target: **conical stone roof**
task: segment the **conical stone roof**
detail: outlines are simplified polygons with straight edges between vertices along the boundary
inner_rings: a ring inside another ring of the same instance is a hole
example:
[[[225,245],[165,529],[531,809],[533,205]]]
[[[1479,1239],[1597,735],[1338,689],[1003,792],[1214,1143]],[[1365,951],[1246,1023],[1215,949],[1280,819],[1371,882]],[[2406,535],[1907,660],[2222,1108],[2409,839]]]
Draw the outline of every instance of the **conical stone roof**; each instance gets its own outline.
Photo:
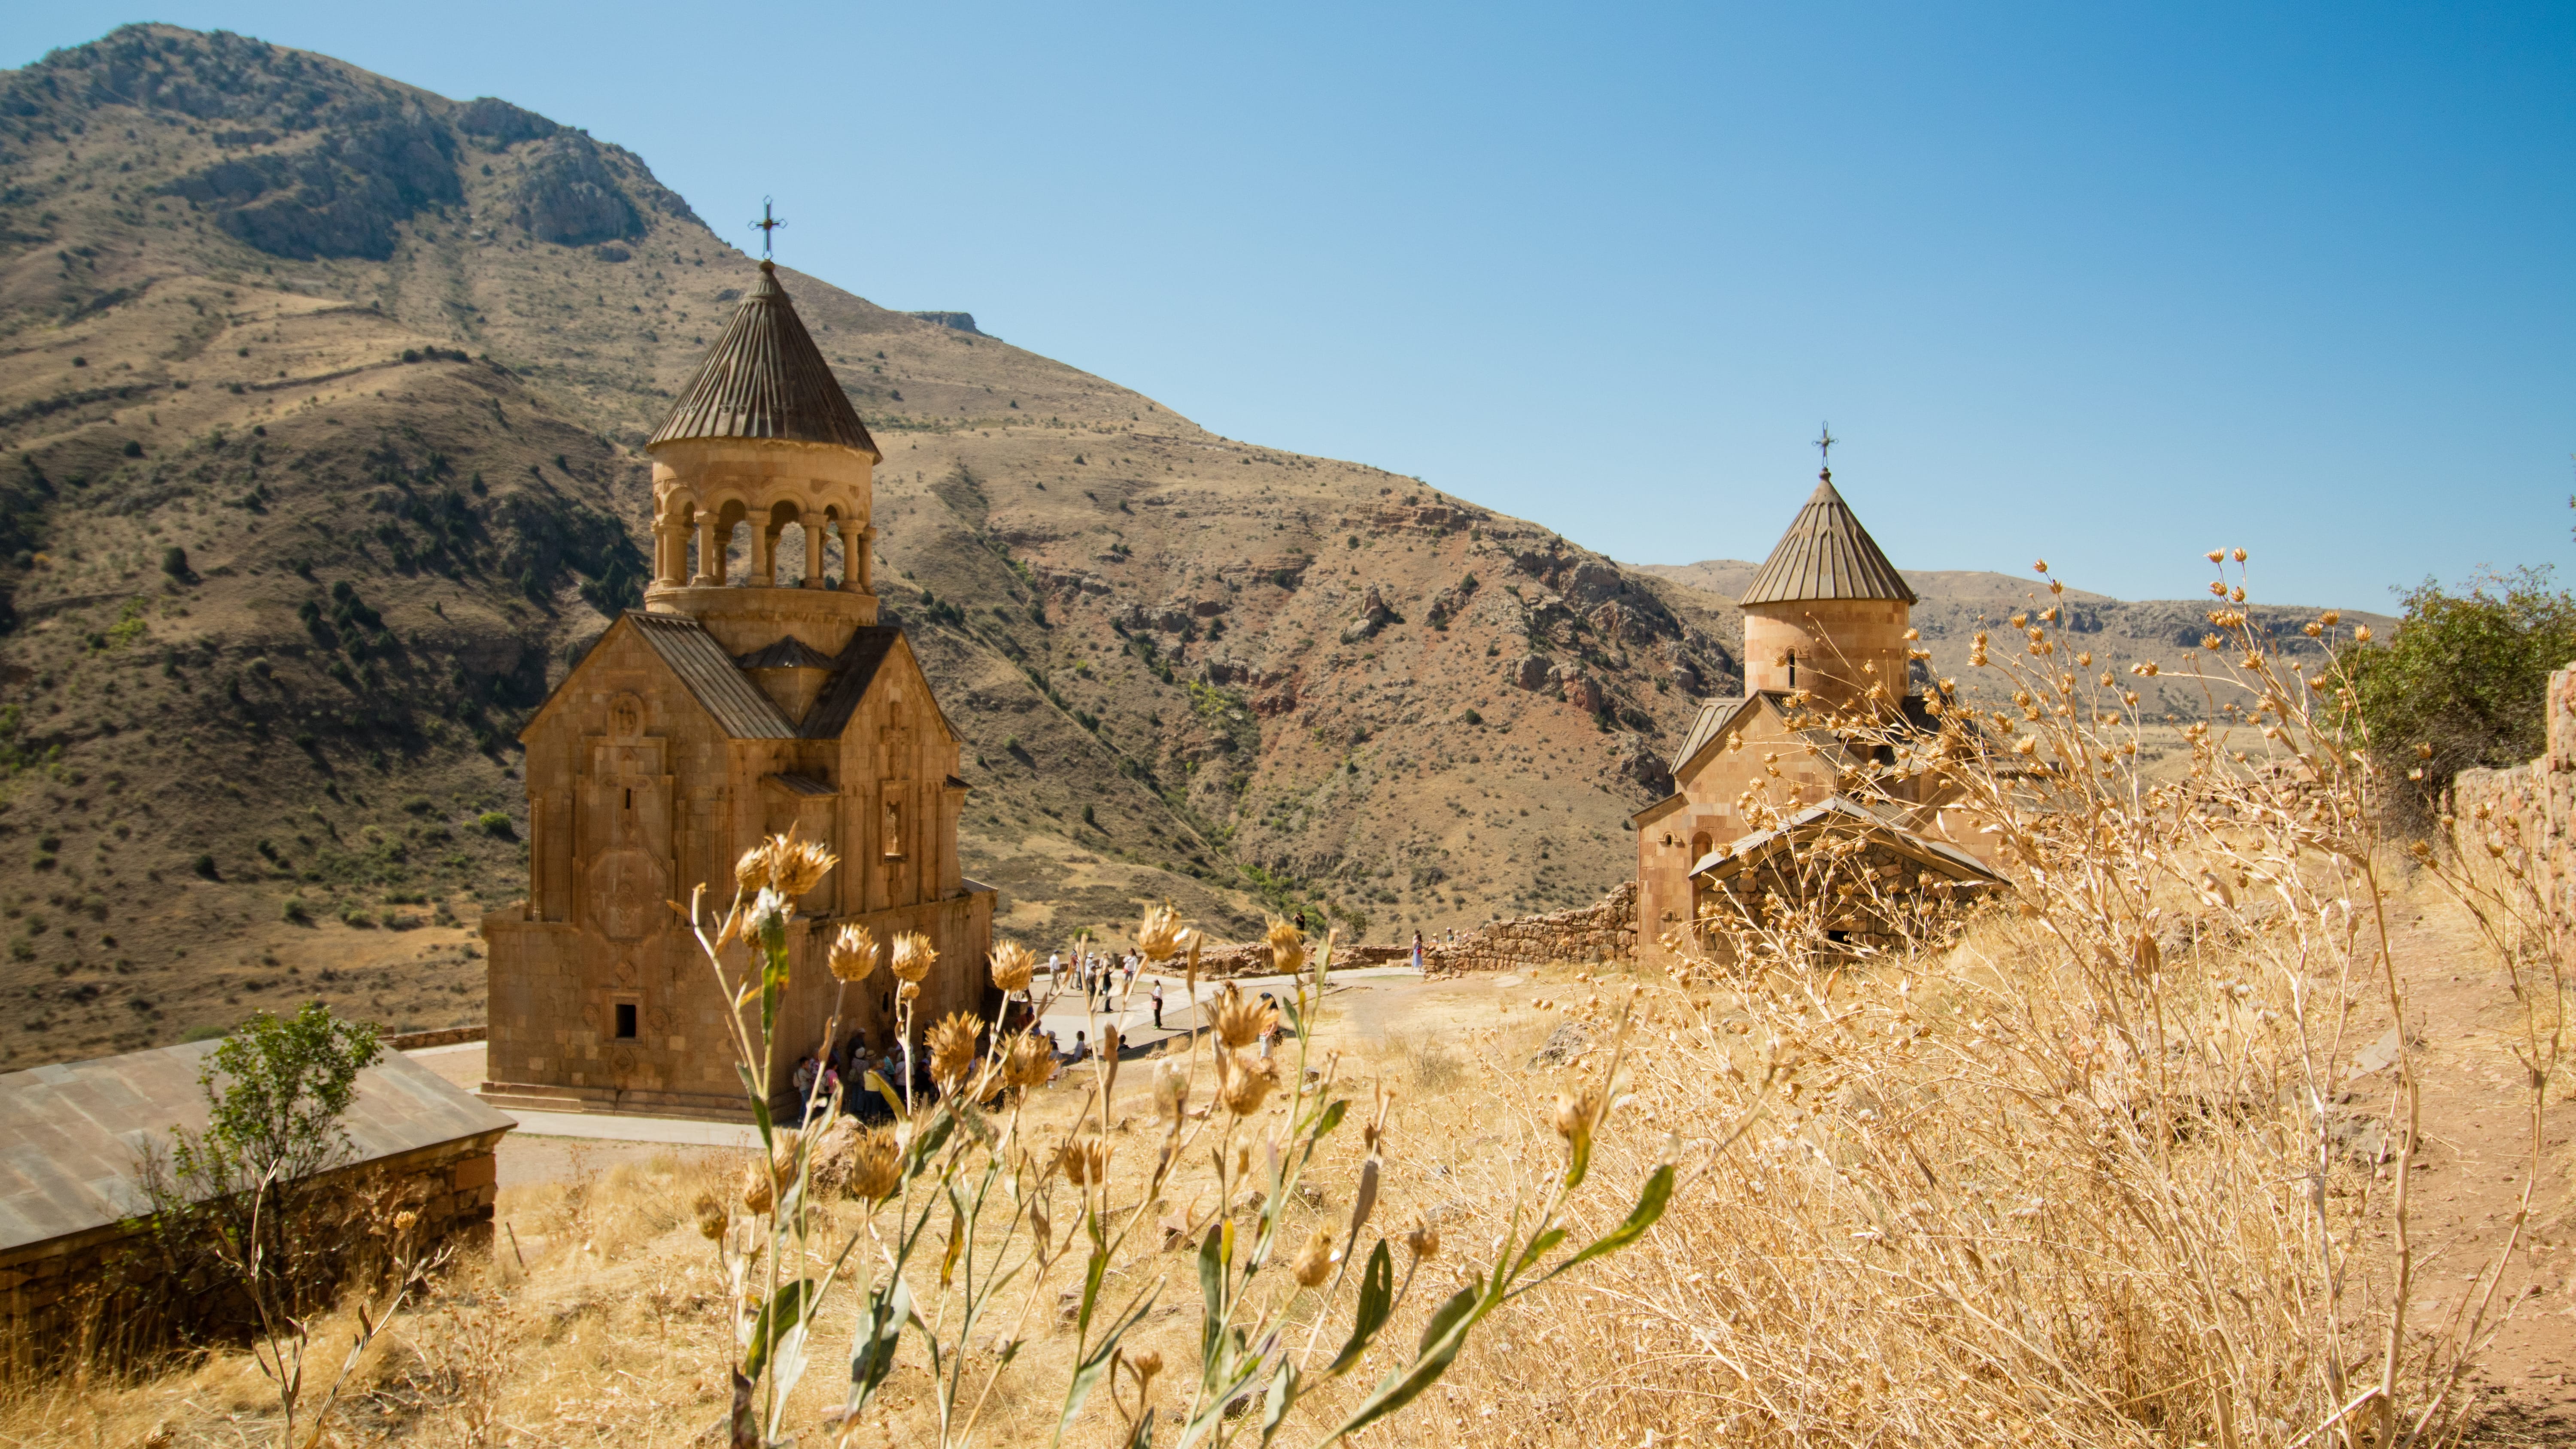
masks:
[[[1739,600],[1741,606],[1798,601],[1857,599],[1901,600],[1911,606],[1918,599],[1825,476]]]
[[[831,444],[862,451],[882,462],[882,456],[779,284],[771,261],[762,261],[758,279],[648,445],[688,439],[766,439]]]

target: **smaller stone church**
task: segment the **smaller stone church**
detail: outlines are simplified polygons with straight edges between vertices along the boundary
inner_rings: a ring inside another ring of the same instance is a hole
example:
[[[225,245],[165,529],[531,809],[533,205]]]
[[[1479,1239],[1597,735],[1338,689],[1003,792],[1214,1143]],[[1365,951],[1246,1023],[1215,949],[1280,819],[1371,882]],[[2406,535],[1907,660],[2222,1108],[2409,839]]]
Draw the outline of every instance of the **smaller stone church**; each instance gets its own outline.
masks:
[[[962,877],[957,834],[967,786],[958,776],[960,744],[901,628],[881,624],[872,584],[872,474],[882,456],[764,260],[754,285],[652,439],[653,577],[642,608],[621,615],[522,730],[530,825],[528,898],[483,918],[489,954],[487,1098],[506,1107],[747,1117],[724,1015],[729,1008],[685,921],[671,908],[703,883],[717,912],[732,899],[734,861],[767,835],[789,831],[829,846],[842,860],[799,905],[781,1051],[820,1046],[838,986],[824,964],[828,936],[855,920],[884,941],[905,930],[928,935],[940,957],[915,1009],[918,1024],[957,1010],[985,1012],[994,892]],[[894,1029],[891,975],[882,971],[851,993],[840,1026],[883,1046]]]
[[[1776,872],[1783,856],[1829,832],[1865,831],[1873,851],[1974,889],[1998,881],[1967,839],[1954,839],[1943,818],[1943,801],[1926,779],[1900,783],[1895,801],[1855,802],[1838,793],[1842,776],[1865,763],[1852,745],[1813,721],[1822,714],[1863,709],[1928,735],[1938,731],[1914,685],[1909,618],[1916,596],[1833,486],[1829,469],[1739,601],[1744,617],[1745,695],[1705,703],[1672,760],[1673,793],[1632,817],[1637,839],[1637,940],[1640,959],[1668,966],[1675,957],[1665,938],[1695,931],[1700,913],[1758,856],[1765,872]],[[1757,820],[1745,808],[1755,802],[1778,818]]]

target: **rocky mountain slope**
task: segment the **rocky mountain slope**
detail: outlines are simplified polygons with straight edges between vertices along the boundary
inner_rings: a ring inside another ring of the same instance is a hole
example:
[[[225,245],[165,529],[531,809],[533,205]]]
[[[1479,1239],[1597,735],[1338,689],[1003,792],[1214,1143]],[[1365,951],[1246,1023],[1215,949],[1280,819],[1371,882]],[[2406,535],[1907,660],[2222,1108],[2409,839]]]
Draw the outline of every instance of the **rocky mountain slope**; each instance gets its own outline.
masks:
[[[0,77],[0,938],[0,988],[23,1003],[0,1033],[0,1068],[170,1039],[308,993],[400,1026],[471,1019],[481,1008],[472,919],[521,890],[515,730],[567,664],[641,588],[646,465],[639,447],[752,271],[632,154],[494,98],[456,102],[327,59],[225,34],[138,25]],[[1373,940],[1591,901],[1630,870],[1625,816],[1664,788],[1661,757],[1704,698],[1738,688],[1740,624],[1716,577],[1628,567],[1400,475],[1219,438],[1145,396],[978,333],[964,313],[900,314],[790,271],[789,291],[888,456],[877,485],[881,586],[969,740],[968,869],[1003,890],[1005,932],[1048,941],[1167,895],[1222,934],[1249,935],[1264,911],[1310,908]],[[1787,479],[1778,497],[1744,501],[1789,519],[1806,487]]]

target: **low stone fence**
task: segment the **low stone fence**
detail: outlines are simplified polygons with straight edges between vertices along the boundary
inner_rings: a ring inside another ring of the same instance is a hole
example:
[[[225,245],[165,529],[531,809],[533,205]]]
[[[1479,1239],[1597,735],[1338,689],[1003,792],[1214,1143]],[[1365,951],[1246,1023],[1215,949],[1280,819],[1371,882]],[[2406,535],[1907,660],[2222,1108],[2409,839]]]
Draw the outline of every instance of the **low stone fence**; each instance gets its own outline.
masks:
[[[408,1051],[487,1040],[487,1027],[478,1023],[438,1029],[390,1034],[380,1037],[380,1044],[389,1050]]]
[[[1425,939],[1425,966],[1428,974],[1521,970],[1558,962],[1598,962],[1634,958],[1636,951],[1635,923],[1637,887],[1633,881],[1622,883],[1594,905],[1492,923],[1460,935],[1454,942]],[[1257,942],[1207,948],[1200,957],[1200,974],[1209,979],[1269,974],[1275,969],[1267,946]],[[1338,946],[1334,963],[1336,968],[1409,964],[1412,950],[1409,942],[1385,945]]]

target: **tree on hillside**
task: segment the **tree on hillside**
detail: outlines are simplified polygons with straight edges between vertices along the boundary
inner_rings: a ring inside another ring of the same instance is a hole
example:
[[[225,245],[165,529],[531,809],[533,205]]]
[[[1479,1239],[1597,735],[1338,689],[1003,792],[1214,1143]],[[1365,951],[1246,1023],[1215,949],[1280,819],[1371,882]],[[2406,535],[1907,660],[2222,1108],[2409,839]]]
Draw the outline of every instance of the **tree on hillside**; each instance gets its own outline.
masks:
[[[2542,566],[2480,576],[2457,594],[2430,580],[2404,595],[2404,616],[2386,647],[2355,647],[2341,657],[2354,682],[2354,701],[2379,762],[2389,775],[2412,786],[2388,797],[2402,822],[2419,827],[2429,823],[2432,805],[2461,769],[2515,765],[2539,755],[2544,747],[2544,699],[2549,673],[2576,661],[2576,596],[2556,587],[2551,569]]]

